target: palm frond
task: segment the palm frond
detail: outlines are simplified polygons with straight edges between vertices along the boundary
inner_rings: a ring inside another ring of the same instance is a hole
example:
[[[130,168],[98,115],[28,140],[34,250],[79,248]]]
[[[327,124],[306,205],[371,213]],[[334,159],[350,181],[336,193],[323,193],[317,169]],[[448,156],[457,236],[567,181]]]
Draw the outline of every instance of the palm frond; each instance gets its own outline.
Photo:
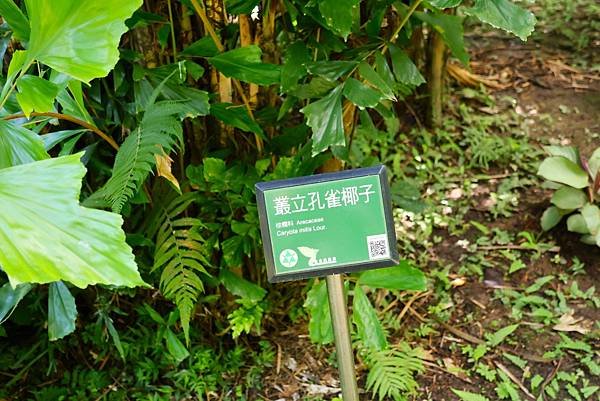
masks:
[[[116,155],[112,176],[101,190],[104,196],[110,204],[113,211],[119,213],[127,201],[132,198],[139,189],[156,163],[155,155],[162,153],[161,148],[168,154],[174,149],[180,146],[183,140],[181,121],[189,112],[189,106],[186,101],[159,101],[148,106],[139,125],[125,140]]]
[[[198,218],[185,217],[183,214],[197,197],[197,193],[191,192],[180,195],[171,190],[168,194],[159,197],[160,201],[156,202],[145,231],[150,237],[155,238],[154,264],[153,269],[161,269],[160,287],[165,298],[174,302],[180,311],[180,318],[186,339],[189,343],[189,324],[194,307],[199,296],[204,290],[201,274],[209,275],[205,267],[209,265],[204,239],[201,232],[204,226]]]
[[[418,349],[411,349],[406,343],[400,343],[399,345],[386,349],[378,351],[374,350],[366,350],[366,361],[369,368],[369,372],[367,378],[367,389],[377,395],[380,401],[388,397],[396,401],[405,401],[408,395],[414,393],[418,386],[414,376],[424,371],[424,366],[421,359],[422,350]]]

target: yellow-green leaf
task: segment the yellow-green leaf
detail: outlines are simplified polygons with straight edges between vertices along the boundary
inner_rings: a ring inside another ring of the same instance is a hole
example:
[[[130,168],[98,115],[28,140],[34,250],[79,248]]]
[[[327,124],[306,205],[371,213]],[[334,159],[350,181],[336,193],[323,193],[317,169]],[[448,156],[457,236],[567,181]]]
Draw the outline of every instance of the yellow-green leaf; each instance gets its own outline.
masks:
[[[124,21],[132,15],[135,10],[141,6],[143,0],[105,0],[101,1],[79,0],[25,0],[31,28],[31,32],[27,52],[27,63],[37,60],[57,70],[84,82],[107,75],[119,59],[118,45],[122,34],[128,31]]]
[[[132,251],[125,241],[125,233],[121,230],[122,220],[121,215],[81,207],[78,201],[82,178],[86,170],[79,160],[82,154],[67,156],[39,161],[0,170],[0,207],[11,212],[0,214],[0,264],[13,286],[23,283],[47,283],[62,280],[68,281],[81,288],[91,284],[109,284],[132,287],[144,284],[138,272]]]

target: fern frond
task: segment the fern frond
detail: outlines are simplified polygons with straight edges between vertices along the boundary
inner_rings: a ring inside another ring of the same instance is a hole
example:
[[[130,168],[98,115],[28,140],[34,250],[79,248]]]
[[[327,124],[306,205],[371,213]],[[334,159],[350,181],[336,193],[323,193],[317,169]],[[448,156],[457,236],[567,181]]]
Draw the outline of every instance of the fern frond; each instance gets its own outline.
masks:
[[[160,197],[161,201],[155,204],[153,213],[146,229],[147,234],[155,239],[155,249],[153,270],[161,269],[160,287],[165,298],[174,302],[180,312],[180,318],[186,339],[189,343],[189,324],[194,307],[198,297],[204,290],[201,274],[209,275],[205,267],[209,265],[204,239],[201,233],[204,226],[199,219],[181,216],[183,213],[197,197],[197,193],[189,192],[180,196],[172,191],[166,197]]]
[[[424,366],[421,359],[422,351],[419,349],[411,349],[406,343],[401,343],[394,348],[377,351],[373,350],[366,350],[366,361],[369,368],[369,372],[367,378],[367,389],[377,395],[380,401],[388,397],[396,401],[405,401],[408,395],[414,393],[418,386],[414,376],[424,371]]]
[[[183,142],[183,133],[181,121],[189,112],[189,105],[183,101],[159,101],[148,106],[138,127],[125,139],[116,156],[112,175],[101,191],[111,206],[113,211],[119,213],[127,201],[132,198],[139,189],[156,163],[155,155],[162,153],[161,148],[168,154]]]

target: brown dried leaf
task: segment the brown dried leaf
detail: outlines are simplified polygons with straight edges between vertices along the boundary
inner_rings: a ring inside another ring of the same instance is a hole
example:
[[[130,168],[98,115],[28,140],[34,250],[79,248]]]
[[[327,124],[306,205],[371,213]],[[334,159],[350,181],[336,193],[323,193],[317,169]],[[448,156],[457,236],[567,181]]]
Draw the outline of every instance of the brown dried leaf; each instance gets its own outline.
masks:
[[[559,322],[552,328],[557,331],[572,332],[577,332],[584,335],[590,332],[590,327],[592,326],[592,322],[585,320],[582,318],[574,318],[574,311],[571,311],[563,315],[559,318]]]
[[[171,166],[173,162],[169,155],[167,155],[161,147],[161,154],[155,154],[156,165],[158,176],[164,177],[166,179],[181,193],[180,185],[176,177],[172,173]]]

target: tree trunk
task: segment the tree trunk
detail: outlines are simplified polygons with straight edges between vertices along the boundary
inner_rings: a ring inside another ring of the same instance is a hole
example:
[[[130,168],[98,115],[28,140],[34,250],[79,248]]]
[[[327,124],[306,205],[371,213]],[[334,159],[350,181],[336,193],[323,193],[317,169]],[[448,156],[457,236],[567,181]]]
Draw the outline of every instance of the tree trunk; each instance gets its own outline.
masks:
[[[432,30],[429,35],[428,48],[428,78],[427,76],[429,94],[428,115],[427,121],[430,128],[435,129],[440,128],[442,124],[443,110],[442,111],[444,91],[444,76],[446,60],[446,47],[441,35],[437,32]]]

